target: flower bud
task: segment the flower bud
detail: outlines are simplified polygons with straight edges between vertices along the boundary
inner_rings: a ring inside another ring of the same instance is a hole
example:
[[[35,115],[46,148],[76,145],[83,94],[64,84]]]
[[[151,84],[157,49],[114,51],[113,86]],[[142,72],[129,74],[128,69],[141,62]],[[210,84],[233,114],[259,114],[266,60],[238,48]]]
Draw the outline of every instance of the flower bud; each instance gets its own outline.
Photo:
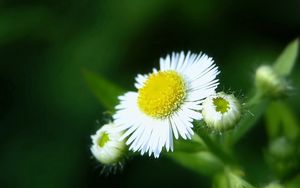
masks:
[[[216,130],[221,131],[232,129],[236,124],[239,120],[241,116],[241,107],[240,103],[237,99],[233,94],[225,94],[224,92],[220,92],[216,94],[206,98],[203,103],[203,108],[202,112],[203,118],[207,125],[209,127]]]
[[[292,171],[296,170],[299,166],[299,156],[300,152],[299,147],[297,142],[294,142],[289,140],[284,137],[279,137],[272,141],[269,146],[267,150],[267,152],[265,156],[267,162],[275,175],[281,178],[285,177]]]
[[[298,148],[294,147],[294,143],[293,143],[285,138],[286,137],[281,137],[272,141],[269,147],[269,152],[275,157],[279,159],[285,159],[289,160],[295,155],[296,151],[296,149]]]
[[[124,141],[120,141],[120,139],[122,135],[122,133],[115,130],[115,126],[112,122],[101,127],[96,133],[96,134],[91,136],[92,141],[92,145],[90,149],[94,157],[100,162],[106,165],[112,165],[121,161],[125,155],[126,150],[126,146]]]
[[[278,97],[283,95],[286,90],[287,90],[288,86],[286,82],[271,66],[267,65],[262,65],[256,70],[255,81],[256,86],[258,90],[259,90],[264,94],[273,97]]]
[[[276,182],[273,182],[265,186],[263,187],[265,188],[283,188],[283,185],[280,184]]]

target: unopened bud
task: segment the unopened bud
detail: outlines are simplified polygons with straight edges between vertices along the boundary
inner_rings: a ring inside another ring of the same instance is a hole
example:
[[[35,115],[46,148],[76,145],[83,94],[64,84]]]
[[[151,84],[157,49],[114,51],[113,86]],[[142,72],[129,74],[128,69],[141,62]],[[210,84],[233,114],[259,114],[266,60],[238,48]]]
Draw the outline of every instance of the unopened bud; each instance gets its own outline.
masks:
[[[264,187],[265,188],[284,188],[283,185],[280,184],[276,182],[273,182]]]
[[[237,123],[239,120],[241,116],[241,107],[240,103],[236,97],[232,94],[225,94],[224,92],[220,92],[207,98],[205,100],[203,103],[203,108],[202,112],[203,118],[207,125],[209,127],[216,130],[221,131],[232,129]]]
[[[286,81],[270,66],[266,65],[261,65],[256,71],[255,82],[257,89],[261,91],[264,95],[267,95],[273,97],[278,97],[284,95],[288,88],[288,85]]]
[[[113,123],[112,123],[102,126],[96,133],[96,134],[91,136],[92,141],[92,145],[90,149],[94,157],[100,162],[106,165],[112,165],[121,161],[125,155],[126,150],[126,146],[124,141],[120,141],[120,139],[122,135],[120,132],[114,131],[115,127]]]

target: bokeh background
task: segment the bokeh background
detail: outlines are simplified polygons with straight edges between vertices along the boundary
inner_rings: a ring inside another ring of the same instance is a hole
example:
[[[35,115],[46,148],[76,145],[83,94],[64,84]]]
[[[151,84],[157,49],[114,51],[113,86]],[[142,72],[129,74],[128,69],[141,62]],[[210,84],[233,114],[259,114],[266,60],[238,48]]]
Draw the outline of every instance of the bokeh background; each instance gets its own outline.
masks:
[[[157,160],[139,157],[126,163],[123,171],[113,176],[100,176],[97,163],[92,159],[89,151],[90,137],[99,126],[96,121],[103,121],[102,115],[105,110],[89,90],[82,74],[82,69],[88,69],[97,73],[127,89],[133,89],[134,76],[138,73],[146,73],[159,64],[157,59],[173,51],[190,50],[194,52],[202,51],[213,57],[221,70],[221,89],[236,91],[240,97],[247,98],[247,93],[253,82],[253,72],[260,63],[271,63],[288,42],[299,36],[300,31],[299,0],[290,1],[230,0],[225,1],[209,0],[153,0],[149,1],[135,0],[122,0],[118,1],[98,0],[0,0],[0,170],[0,187],[45,188],[92,187],[156,187],[160,186],[175,187],[210,187],[210,179],[204,176],[200,178],[191,171],[185,169],[168,159],[163,157]],[[261,154],[266,144],[266,138],[263,126],[256,126],[239,145],[242,158],[248,165],[244,167],[250,174],[248,178],[250,182],[266,182],[258,167],[265,166]],[[296,89],[289,102],[297,115],[300,111],[298,92],[300,85],[299,63],[294,70],[291,78]]]

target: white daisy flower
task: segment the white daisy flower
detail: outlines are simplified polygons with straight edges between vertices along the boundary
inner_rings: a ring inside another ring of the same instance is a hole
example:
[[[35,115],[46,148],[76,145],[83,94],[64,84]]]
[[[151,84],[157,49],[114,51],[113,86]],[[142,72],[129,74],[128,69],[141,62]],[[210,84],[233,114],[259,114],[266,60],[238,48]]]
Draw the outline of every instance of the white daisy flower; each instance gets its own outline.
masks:
[[[173,135],[177,140],[180,136],[184,139],[190,139],[193,134],[193,126],[192,121],[203,119],[200,111],[202,108],[201,102],[207,97],[215,93],[218,82],[217,76],[219,72],[212,58],[204,54],[191,54],[189,51],[186,55],[182,52],[169,55],[164,59],[160,58],[160,70],[154,68],[152,73],[145,75],[137,74],[135,86],[138,90],[137,92],[129,92],[119,97],[120,103],[116,108],[116,114],[113,116],[116,124],[120,130],[125,132],[121,139],[128,138],[125,144],[130,145],[130,149],[134,151],[140,151],[142,155],[147,152],[157,158],[165,145],[166,151],[173,150]]]
[[[202,112],[203,118],[207,125],[209,127],[215,130],[222,131],[230,129],[232,129],[240,119],[241,115],[241,106],[239,101],[231,94],[225,94],[224,92],[220,92],[216,94],[208,97],[207,97],[203,103],[203,107]]]
[[[92,141],[92,145],[90,149],[93,155],[97,160],[103,164],[107,165],[111,165],[117,163],[123,158],[126,151],[126,146],[124,141],[120,140],[122,133],[114,130],[116,126],[112,123],[104,125],[96,132],[96,134],[91,136]]]

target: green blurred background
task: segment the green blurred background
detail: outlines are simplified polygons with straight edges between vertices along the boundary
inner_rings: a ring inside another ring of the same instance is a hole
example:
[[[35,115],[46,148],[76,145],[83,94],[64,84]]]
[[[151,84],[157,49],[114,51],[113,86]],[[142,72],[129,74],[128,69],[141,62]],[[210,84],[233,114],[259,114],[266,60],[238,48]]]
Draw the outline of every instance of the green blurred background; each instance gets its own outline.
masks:
[[[171,187],[210,187],[210,181],[206,176],[201,178],[164,157],[157,160],[142,157],[127,161],[124,171],[114,176],[100,176],[97,163],[92,159],[89,151],[90,137],[99,126],[96,121],[103,122],[102,114],[105,110],[89,90],[82,75],[82,69],[89,69],[102,75],[127,89],[133,89],[134,75],[149,72],[153,66],[158,66],[158,58],[172,51],[190,50],[194,52],[203,51],[214,58],[221,71],[221,89],[237,91],[239,96],[247,99],[247,93],[253,81],[254,70],[260,63],[271,63],[287,43],[298,36],[300,32],[299,0],[291,1],[230,0],[226,1],[210,0],[193,0],[189,1],[171,0],[123,0],[117,1],[97,0],[0,0],[0,148],[0,187],[46,188],[91,187],[156,187],[160,185]],[[261,177],[259,167],[265,166],[261,155],[266,145],[266,135],[262,126],[256,126],[239,145],[240,159],[248,162],[244,169],[251,174],[247,177],[252,182],[267,182],[266,177]],[[295,89],[289,102],[297,115],[300,111],[300,104],[298,93],[300,74],[299,65],[296,65],[292,78]]]

